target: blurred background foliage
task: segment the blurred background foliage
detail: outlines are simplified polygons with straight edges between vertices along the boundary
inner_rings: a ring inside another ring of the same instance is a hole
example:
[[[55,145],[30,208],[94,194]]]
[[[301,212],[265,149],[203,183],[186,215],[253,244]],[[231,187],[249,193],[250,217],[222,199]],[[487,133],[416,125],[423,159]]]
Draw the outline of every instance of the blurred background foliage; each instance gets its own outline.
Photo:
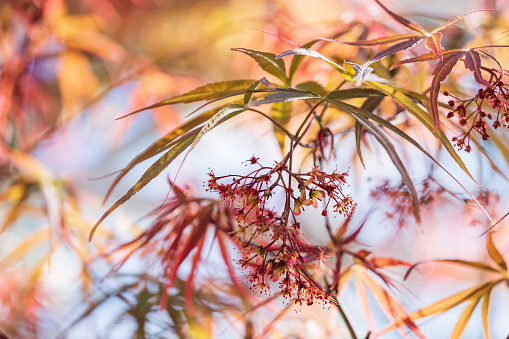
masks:
[[[229,243],[203,222],[203,210],[210,209],[209,219],[221,218],[220,208],[198,201],[178,200],[197,218],[188,227],[204,231],[179,273],[168,296],[164,296],[168,268],[160,260],[170,253],[181,255],[171,244],[171,234],[158,234],[158,242],[148,235],[143,247],[138,241],[122,247],[155,224],[176,222],[177,218],[165,220],[164,209],[158,209],[168,190],[167,175],[104,223],[91,243],[87,235],[106,207],[101,205],[112,177],[98,178],[123,168],[146,145],[179,125],[192,110],[182,105],[160,107],[127,119],[115,120],[127,113],[210,82],[239,79],[259,79],[265,75],[250,58],[229,49],[241,47],[278,54],[293,47],[274,35],[304,44],[319,35],[353,41],[400,30],[373,1],[321,1],[147,0],[5,0],[0,3],[0,282],[0,331],[10,338],[255,338],[330,338],[349,337],[336,308],[307,307],[282,304],[277,298],[253,295],[232,260],[236,255]],[[443,258],[486,261],[485,240],[478,237],[488,220],[458,187],[450,188],[429,162],[413,158],[409,168],[421,182],[421,196],[424,209],[423,234],[406,222],[405,207],[410,203],[393,170],[375,171],[384,166],[373,140],[365,136],[367,174],[356,157],[354,143],[340,132],[352,130],[354,123],[338,112],[331,124],[346,146],[339,157],[354,179],[351,189],[361,207],[359,214],[370,218],[357,240],[370,246],[373,253],[413,262]],[[211,160],[226,167],[248,159],[254,151],[268,163],[281,154],[269,128],[257,115],[228,126],[240,129],[232,138],[206,142],[204,159],[190,159],[192,168],[181,179],[195,194],[204,194],[200,186]],[[460,154],[483,187],[476,187],[463,173],[458,176],[496,218],[507,213],[507,173],[509,158],[509,138],[500,132],[474,154]],[[406,284],[410,291],[392,291],[406,308],[414,310],[486,279],[488,273],[445,263],[424,265]],[[357,261],[357,295],[352,284],[343,291],[344,301],[357,332],[364,333],[392,320],[385,292]],[[446,48],[507,43],[508,12],[504,10],[494,15],[474,16],[451,28],[443,43]],[[505,1],[432,1],[425,3],[407,1],[385,1],[392,9],[430,27],[469,10],[506,7]],[[306,61],[296,76],[297,81],[314,80],[326,88],[334,88],[340,77],[325,64]],[[491,324],[495,339],[507,335],[507,289],[499,291],[500,297],[491,302]],[[395,73],[393,80],[418,92],[427,90],[429,69],[421,65]],[[319,51],[341,63],[345,60],[361,63],[372,55],[353,46],[322,44]],[[452,164],[414,118],[396,122],[448,166]],[[431,338],[442,337],[442,328],[452,328],[459,315],[455,313],[422,325]],[[469,92],[472,81],[455,72],[442,89]],[[503,224],[494,236],[499,252],[507,258],[509,247],[509,231]],[[402,108],[393,102],[384,101],[379,112],[386,119],[395,119]],[[311,229],[312,219],[303,227],[315,243],[324,239],[327,233]],[[465,338],[479,338],[481,325],[470,322]],[[390,77],[385,59],[374,70],[380,77]],[[254,127],[261,131],[256,139],[237,140]],[[509,57],[507,49],[497,49],[494,56],[505,62]],[[238,140],[238,148],[225,147],[225,141]],[[197,270],[192,269],[200,260],[207,262]],[[411,334],[399,331],[394,337]],[[411,152],[400,145],[401,153]]]

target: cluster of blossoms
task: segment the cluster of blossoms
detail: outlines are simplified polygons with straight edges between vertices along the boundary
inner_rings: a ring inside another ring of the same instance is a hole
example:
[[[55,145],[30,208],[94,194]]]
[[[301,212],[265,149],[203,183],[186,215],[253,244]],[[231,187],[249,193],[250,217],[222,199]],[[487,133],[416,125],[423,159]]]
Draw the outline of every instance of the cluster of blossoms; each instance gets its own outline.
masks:
[[[459,117],[460,126],[468,126],[467,130],[460,135],[452,139],[460,150],[464,148],[467,152],[471,152],[470,139],[470,135],[473,130],[477,131],[481,136],[483,140],[488,140],[489,136],[487,129],[491,120],[493,128],[496,129],[501,126],[508,127],[509,123],[509,90],[502,81],[497,81],[483,89],[479,89],[477,94],[473,97],[465,100],[462,100],[452,95],[446,91],[442,93],[454,99],[448,101],[449,106],[455,110],[448,112],[447,118],[453,118],[456,112]],[[483,108],[485,103],[490,106],[493,113],[486,112]]]
[[[335,171],[330,174],[321,171],[316,168],[306,173],[292,173],[286,165],[280,163],[273,167],[264,167],[258,163],[258,159],[253,156],[248,162],[259,167],[246,175],[230,175],[219,177],[209,171],[210,178],[207,183],[207,190],[219,193],[220,200],[231,208],[238,224],[238,229],[230,234],[238,243],[242,255],[241,266],[249,271],[249,280],[253,288],[266,293],[270,290],[269,282],[278,282],[281,293],[285,298],[299,304],[306,303],[310,305],[317,301],[330,302],[331,298],[326,294],[307,272],[303,265],[324,260],[324,250],[317,246],[312,246],[308,244],[300,231],[300,224],[296,218],[306,206],[318,207],[318,202],[325,199],[322,215],[326,216],[329,205],[337,213],[346,216],[351,216],[356,208],[353,200],[341,190],[347,174]],[[284,208],[280,210],[271,207],[269,200],[279,192],[283,192],[285,199]],[[294,194],[292,183],[297,186],[298,194]],[[219,183],[227,178],[230,183]]]

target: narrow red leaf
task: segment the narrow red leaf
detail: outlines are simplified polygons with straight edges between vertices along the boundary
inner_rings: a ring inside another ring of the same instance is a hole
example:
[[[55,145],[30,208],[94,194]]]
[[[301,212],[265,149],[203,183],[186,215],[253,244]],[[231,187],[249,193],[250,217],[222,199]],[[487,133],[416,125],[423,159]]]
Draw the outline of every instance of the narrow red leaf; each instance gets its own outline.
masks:
[[[434,33],[432,34],[431,34],[425,38],[425,45],[427,49],[436,54],[436,55],[442,62],[443,60],[442,52],[443,48],[441,44],[442,33]]]
[[[414,38],[420,38],[423,36],[416,34],[407,34],[403,35],[398,35],[389,37],[385,37],[369,40],[360,41],[354,42],[342,41],[333,39],[323,38],[318,38],[325,41],[326,41],[355,46],[362,47],[369,47],[381,45],[388,45],[396,43],[402,41]]]
[[[445,58],[437,64],[433,70],[432,74],[434,77],[432,81],[430,92],[430,100],[433,122],[433,134],[438,130],[439,124],[438,100],[438,96],[441,82],[443,82],[458,61],[465,53],[465,51],[460,51]]]
[[[380,60],[392,54],[394,54],[400,51],[402,51],[412,47],[419,42],[422,38],[423,37],[414,37],[401,42],[394,45],[382,51],[377,53],[373,58],[366,62],[363,66],[364,67],[370,64]]]
[[[458,21],[469,15],[473,13],[484,11],[499,11],[496,9],[480,9],[482,10],[477,10],[469,12],[461,16],[455,18],[438,27],[431,31],[431,33],[435,33],[439,32]]]
[[[483,79],[481,71],[481,60],[479,52],[478,52],[474,50],[468,50],[465,55],[464,62],[465,68],[473,72],[474,73],[474,77],[477,83],[484,85],[489,85],[489,82]]]
[[[384,10],[385,11],[394,19],[403,25],[410,29],[418,32],[422,34],[422,35],[426,35],[427,33],[424,29],[409,21],[391,11],[382,4],[379,0],[375,0]]]
[[[402,60],[397,62],[389,68],[389,70],[393,70],[395,68],[405,64],[411,64],[421,62],[426,62],[435,60],[439,60],[436,54],[432,52],[427,53],[419,55],[415,57]],[[442,52],[442,57],[446,57],[451,55],[463,51],[460,49],[451,49]]]

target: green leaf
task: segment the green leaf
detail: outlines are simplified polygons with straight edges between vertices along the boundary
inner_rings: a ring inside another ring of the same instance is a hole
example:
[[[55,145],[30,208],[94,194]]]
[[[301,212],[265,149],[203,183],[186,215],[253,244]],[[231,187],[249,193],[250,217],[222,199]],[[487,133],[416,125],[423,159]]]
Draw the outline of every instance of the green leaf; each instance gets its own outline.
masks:
[[[248,104],[251,100],[252,97],[254,93],[260,86],[262,81],[266,80],[267,79],[263,78],[262,79],[255,82],[247,88],[246,92],[244,95],[244,104]]]
[[[301,91],[296,89],[290,88],[280,88],[276,90],[276,93],[272,93],[257,101],[254,101],[247,105],[247,107],[259,106],[259,105],[275,103],[295,101],[297,100],[320,99],[322,98],[314,93],[306,91]]]
[[[295,55],[292,60],[289,72],[289,76],[290,82],[295,74],[295,73],[300,65],[304,59],[304,55]],[[319,41],[320,40],[314,40],[309,42],[302,46],[303,48],[308,49],[312,47],[315,43]]]
[[[286,78],[286,74],[285,65],[283,60],[277,59],[275,54],[267,52],[263,52],[242,48],[233,48],[232,50],[244,53],[253,58],[260,66],[263,70],[281,80],[285,86],[288,86],[288,79]]]
[[[357,121],[355,126],[355,130],[356,146],[358,155],[362,165],[365,169],[365,166],[362,155],[361,150],[362,128],[362,124],[361,124]],[[366,99],[361,108],[369,112],[373,112],[379,105],[383,99],[383,97],[379,96],[373,96],[375,97],[370,97]]]
[[[413,204],[415,218],[418,224],[420,224],[420,206],[417,192],[413,183],[401,159],[395,149],[394,146],[384,133],[363,115],[366,114],[376,116],[364,110],[364,114],[359,113],[361,109],[339,101],[330,100],[330,102],[346,112],[349,113],[356,118],[358,122],[362,124],[377,140],[386,150],[394,164],[400,173],[409,190]],[[379,118],[380,120],[384,119]]]
[[[493,241],[493,233],[489,233],[487,237],[487,245],[488,253],[491,259],[501,268],[505,271],[507,271],[507,265],[503,257],[496,247]]]
[[[289,123],[292,111],[292,102],[280,102],[275,104],[272,108],[272,116],[275,121],[285,128],[287,128]],[[286,136],[286,132],[282,130],[278,126],[274,125],[274,134],[277,141],[280,147],[282,154],[284,154]]]
[[[317,94],[321,96],[325,96],[327,93],[325,89],[318,83],[313,81],[308,81],[310,82],[304,82],[297,85],[294,87],[297,89],[304,91],[312,92]]]
[[[350,88],[352,89],[337,90],[330,92],[327,96],[328,99],[336,99],[343,100],[355,98],[384,97],[386,94],[378,90],[369,88]]]
[[[362,154],[361,149],[361,145],[362,133],[363,125],[357,121],[356,120],[355,129],[356,146],[358,157],[359,155],[359,159],[365,170],[365,165],[364,163]]]
[[[147,110],[162,106],[183,103],[189,103],[199,101],[217,99],[237,94],[244,94],[245,92],[256,80],[233,80],[229,81],[225,81],[207,84],[184,94],[173,97],[135,111],[123,116],[122,118]]]
[[[196,129],[182,136],[178,143],[167,152],[148,168],[139,180],[123,196],[108,209],[94,226],[90,232],[89,237],[89,241],[91,241],[95,231],[103,220],[121,205],[124,203],[137,193],[164,170],[173,160],[192,144],[200,131]]]
[[[388,85],[376,82],[368,81],[367,83],[392,97],[404,107],[410,113],[416,117],[427,129],[433,133],[433,121],[430,115],[425,112],[421,108],[405,95],[398,90]],[[479,184],[468,170],[462,160],[456,152],[446,136],[439,127],[434,135],[441,143],[447,151],[464,172],[476,183]]]
[[[159,139],[142,152],[134,157],[125,168],[124,167],[115,178],[108,191],[104,199],[105,202],[111,194],[113,190],[123,177],[138,164],[172,147],[177,143],[180,142],[179,138],[183,137],[188,132],[194,128],[204,123],[214,116],[217,112],[228,105],[223,105],[202,113],[180,126],[166,134],[166,135]]]

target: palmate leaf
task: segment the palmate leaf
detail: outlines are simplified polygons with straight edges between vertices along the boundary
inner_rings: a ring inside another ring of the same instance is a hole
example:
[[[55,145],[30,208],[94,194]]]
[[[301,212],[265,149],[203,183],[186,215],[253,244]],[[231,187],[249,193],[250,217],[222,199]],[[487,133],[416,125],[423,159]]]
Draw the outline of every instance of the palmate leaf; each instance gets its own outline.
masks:
[[[267,52],[263,52],[242,48],[232,48],[233,51],[237,51],[246,54],[254,59],[260,66],[263,70],[281,80],[284,85],[288,86],[289,82],[286,76],[286,71],[284,61],[277,58],[275,54]]]
[[[499,279],[497,280],[479,284],[461,291],[453,295],[440,300],[411,314],[408,318],[394,323],[382,330],[377,334],[381,335],[405,324],[405,321],[409,320],[413,321],[433,315],[444,312],[458,305],[468,301],[474,301],[493,288],[493,287],[504,279]],[[460,335],[462,331],[461,327],[465,319],[460,318],[461,323],[457,331]]]
[[[199,101],[218,99],[236,94],[244,94],[245,92],[256,80],[229,80],[231,81],[226,81],[211,83],[197,88],[188,92],[159,102],[132,112],[121,117],[122,118],[147,110],[163,106],[184,103],[189,103]]]
[[[388,56],[412,47],[424,39],[426,48],[432,52],[440,61],[443,61],[443,53],[444,49],[441,45],[442,34],[440,31],[453,24],[467,15],[480,11],[470,12],[462,16],[456,18],[436,28],[430,32],[391,11],[378,0],[374,0],[378,5],[395,20],[406,27],[418,33],[419,34],[405,34],[388,37],[383,37],[371,40],[352,42],[341,41],[332,39],[320,39],[322,40],[361,47],[370,47],[382,45],[389,45],[391,46],[379,52],[371,59],[364,63],[361,67],[361,75],[367,66]],[[363,81],[357,78],[357,85],[362,84]]]

